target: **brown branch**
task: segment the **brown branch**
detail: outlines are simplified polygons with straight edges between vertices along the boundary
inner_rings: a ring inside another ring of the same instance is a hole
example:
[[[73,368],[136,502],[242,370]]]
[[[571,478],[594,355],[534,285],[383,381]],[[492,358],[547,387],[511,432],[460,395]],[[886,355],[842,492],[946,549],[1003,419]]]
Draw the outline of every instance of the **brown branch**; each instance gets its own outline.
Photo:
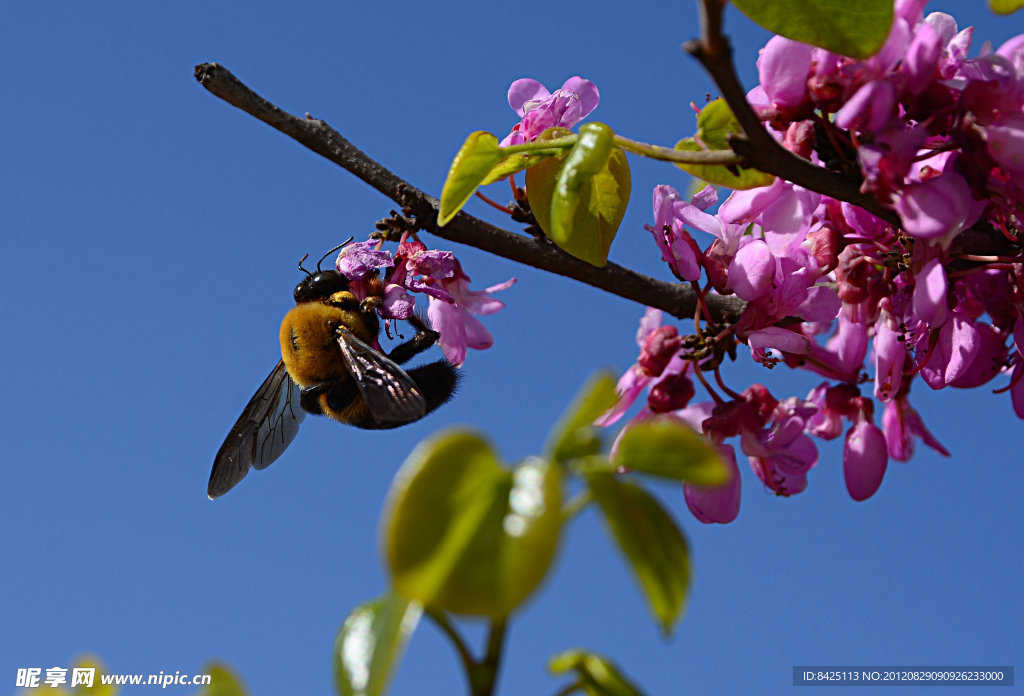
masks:
[[[748,102],[733,65],[731,48],[728,37],[721,32],[722,0],[704,0],[700,3],[701,13],[702,38],[685,42],[683,48],[697,59],[713,79],[743,130],[743,134],[730,136],[729,143],[734,152],[744,158],[744,165],[769,173],[808,189],[863,208],[881,219],[898,226],[900,222],[895,212],[880,205],[875,197],[862,194],[857,183],[837,173],[816,165],[781,146],[768,132]]]
[[[224,67],[215,63],[205,63],[195,67],[195,77],[208,91],[269,125],[352,173],[392,200],[417,210],[417,223],[425,230],[443,239],[470,246],[517,262],[571,278],[624,298],[665,311],[679,319],[692,316],[696,308],[696,295],[689,286],[661,281],[609,262],[604,268],[598,268],[569,255],[544,238],[537,239],[503,229],[463,212],[442,228],[437,227],[436,218],[439,202],[402,179],[366,155],[325,122],[318,119],[297,117],[282,110],[250,89]],[[706,299],[716,321],[738,316],[746,304],[737,298],[711,295]]]

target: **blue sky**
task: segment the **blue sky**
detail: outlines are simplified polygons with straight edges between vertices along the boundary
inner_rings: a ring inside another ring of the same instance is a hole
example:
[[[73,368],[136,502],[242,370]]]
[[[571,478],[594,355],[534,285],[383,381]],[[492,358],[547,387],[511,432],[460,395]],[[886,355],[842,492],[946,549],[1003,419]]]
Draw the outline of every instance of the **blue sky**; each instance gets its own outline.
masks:
[[[0,26],[0,60],[4,73],[0,255],[5,333],[4,484],[0,490],[0,552],[6,563],[0,609],[0,690],[13,690],[17,668],[65,666],[81,651],[99,654],[112,672],[199,672],[209,659],[225,659],[255,694],[331,693],[331,644],[346,611],[384,591],[377,518],[393,473],[418,441],[444,426],[462,422],[486,431],[509,462],[538,452],[553,421],[589,374],[603,365],[618,373],[635,359],[634,332],[643,309],[570,281],[460,247],[453,248],[478,288],[518,277],[502,297],[509,306],[486,321],[496,346],[470,355],[456,400],[423,421],[389,433],[367,433],[311,417],[284,458],[213,503],[204,495],[212,458],[237,415],[278,358],[277,331],[300,276],[295,264],[306,251],[315,257],[349,236],[363,237],[394,205],[355,178],[203,90],[192,77],[194,64],[216,60],[284,110],[325,119],[364,150],[424,190],[438,192],[451,158],[468,132],[483,128],[503,136],[516,120],[504,99],[510,81],[529,75],[554,88],[576,73],[595,81],[603,98],[593,117],[640,141],[672,144],[695,127],[690,104],[714,89],[679,45],[697,33],[694,3],[477,3],[200,3],[9,3]],[[923,448],[909,464],[891,464],[879,494],[862,504],[846,496],[838,446],[824,445],[806,493],[784,500],[765,492],[745,466],[741,515],[732,525],[704,527],[689,516],[677,486],[656,489],[690,537],[696,575],[687,615],[670,639],[663,639],[593,511],[571,523],[553,574],[513,623],[499,694],[554,693],[561,682],[545,674],[546,657],[576,645],[606,653],[650,693],[789,693],[793,665],[1020,665],[1021,561],[1024,428],[1004,395],[917,389],[913,402],[953,456],[947,460]],[[657,183],[688,184],[674,167],[633,160],[633,202],[610,254],[614,261],[667,278],[648,233],[650,189]],[[429,622],[422,623],[394,680],[395,694],[464,693],[453,651]],[[1024,27],[1019,17],[995,18],[975,2],[928,5],[976,26],[974,55],[985,38],[998,44]],[[804,394],[817,380],[779,370],[767,374],[742,357],[727,377],[734,386],[762,380],[779,394]],[[754,84],[753,62],[766,34],[732,11],[727,20],[745,85]],[[500,222],[478,203],[471,210]]]

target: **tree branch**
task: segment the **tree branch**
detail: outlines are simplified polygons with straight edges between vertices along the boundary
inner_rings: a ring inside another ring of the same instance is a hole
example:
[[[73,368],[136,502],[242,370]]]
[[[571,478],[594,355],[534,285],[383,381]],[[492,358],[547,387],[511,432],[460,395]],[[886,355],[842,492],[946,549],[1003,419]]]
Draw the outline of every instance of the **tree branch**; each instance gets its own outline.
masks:
[[[712,78],[743,130],[743,134],[730,137],[729,143],[735,153],[744,159],[744,165],[772,174],[808,189],[863,208],[881,219],[898,226],[900,222],[895,212],[880,205],[876,198],[861,193],[857,183],[835,172],[816,165],[781,146],[768,132],[748,102],[733,65],[731,47],[727,36],[722,33],[722,0],[703,0],[700,4],[702,34],[701,39],[688,40],[682,48],[695,57]]]
[[[688,285],[661,281],[609,262],[604,268],[598,268],[569,255],[549,241],[511,232],[463,212],[442,228],[437,227],[436,218],[439,202],[402,179],[365,154],[322,120],[297,117],[284,111],[251,90],[224,67],[215,63],[205,63],[195,67],[195,78],[211,93],[262,121],[352,173],[392,200],[417,210],[417,221],[424,230],[444,239],[476,248],[527,265],[571,278],[624,298],[665,311],[678,318],[693,317],[697,304],[696,295]],[[745,303],[735,297],[709,295],[706,301],[716,321],[741,314]]]

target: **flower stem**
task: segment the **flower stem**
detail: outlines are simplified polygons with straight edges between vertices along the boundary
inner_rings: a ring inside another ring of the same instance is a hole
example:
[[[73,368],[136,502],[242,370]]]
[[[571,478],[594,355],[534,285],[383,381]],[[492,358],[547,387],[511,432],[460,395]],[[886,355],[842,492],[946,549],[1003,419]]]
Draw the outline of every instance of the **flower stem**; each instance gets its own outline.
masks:
[[[442,630],[449,638],[452,642],[458,654],[468,678],[471,674],[475,667],[476,662],[469,650],[467,644],[442,610],[431,607],[426,607],[425,612]]]
[[[570,149],[576,142],[578,137],[575,133],[550,140],[534,141],[504,147],[500,148],[501,152],[507,156],[519,154],[536,155],[541,154],[560,155],[563,150]]]
[[[470,696],[493,696],[507,627],[507,620],[503,618],[492,620],[485,655],[479,660],[474,658],[464,640],[443,610],[429,607],[424,610],[451,640],[458,654],[470,686]]]
[[[563,520],[567,521],[571,519],[581,512],[592,500],[592,496],[589,489],[584,489],[567,502],[562,511]]]
[[[702,165],[720,165],[737,164],[741,161],[740,157],[730,150],[685,151],[639,142],[617,134],[614,139],[616,145],[625,151],[644,156],[652,159],[676,163]]]
[[[492,207],[506,214],[511,215],[513,210],[496,202],[477,190],[474,195],[478,198]]]
[[[486,652],[482,660],[474,664],[473,671],[469,673],[471,686],[471,696],[492,696],[496,682],[506,633],[507,623],[506,619],[502,618],[492,620],[488,637]]]

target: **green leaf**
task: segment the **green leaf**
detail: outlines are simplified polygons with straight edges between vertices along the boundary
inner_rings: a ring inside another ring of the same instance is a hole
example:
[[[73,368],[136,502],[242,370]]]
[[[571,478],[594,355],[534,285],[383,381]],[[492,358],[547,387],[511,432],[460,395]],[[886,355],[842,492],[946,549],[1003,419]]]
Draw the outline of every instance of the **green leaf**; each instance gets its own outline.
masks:
[[[698,152],[709,150],[730,150],[727,140],[728,134],[742,134],[742,128],[724,100],[719,97],[703,107],[698,115],[696,137],[683,139],[675,145],[675,150]],[[749,168],[730,168],[724,165],[703,165],[678,163],[675,165],[694,176],[710,183],[742,190],[770,185],[776,179],[773,175]]]
[[[204,666],[203,673],[211,675],[211,683],[205,686],[198,692],[197,696],[247,696],[247,692],[238,677],[228,665],[220,662],[212,662]]]
[[[997,14],[1010,14],[1024,7],[1024,0],[989,0],[990,9]]]
[[[691,575],[688,547],[684,536],[671,517],[654,498],[641,487],[622,480],[620,476],[600,471],[593,470],[584,472],[593,497],[601,507],[607,524],[620,549],[629,561],[646,597],[650,610],[665,632],[670,632],[673,625],[681,615],[687,599]]]
[[[385,553],[394,586],[405,597],[455,613],[502,618],[519,606],[544,578],[557,548],[562,522],[561,468],[539,458],[528,459],[510,471],[501,467],[490,445],[476,433],[451,429],[422,442],[407,459],[393,483],[384,520]]]
[[[731,469],[712,446],[690,427],[678,419],[670,416],[660,416],[636,424],[626,430],[619,441],[612,461],[615,466],[674,480],[685,481],[703,486],[722,486],[730,481]]]
[[[544,160],[526,170],[526,186],[531,208],[540,227],[553,242],[570,254],[597,267],[603,267],[628,203],[631,187],[630,172],[625,152],[610,145],[614,135],[606,125],[591,123],[582,127],[579,139],[568,155]],[[553,139],[565,135],[565,129],[546,130],[539,138]]]
[[[571,649],[558,654],[549,659],[548,668],[550,672],[557,675],[566,673],[571,670],[577,673],[584,692],[590,696],[641,696],[643,692],[625,677],[609,659],[601,655],[580,649]]]
[[[611,155],[614,141],[614,133],[607,125],[599,123],[589,123],[581,126],[578,139],[561,166],[555,185],[552,198],[550,215],[551,227],[550,237],[559,245],[567,243],[572,239],[574,218],[581,193],[594,177],[605,168]]]
[[[505,157],[498,164],[494,166],[481,183],[481,185],[486,185],[498,181],[527,168],[541,161],[556,156],[552,151],[551,153],[531,154],[518,154]]]
[[[478,188],[496,165],[504,159],[495,136],[485,131],[477,131],[470,134],[454,158],[442,190],[437,225],[442,226],[452,219]]]
[[[376,696],[383,693],[410,637],[418,624],[422,611],[421,606],[392,591],[376,599],[358,606],[348,615],[336,637],[334,652],[335,680],[338,692],[343,696]]]
[[[551,459],[563,463],[598,453],[601,448],[600,429],[594,426],[594,421],[617,402],[616,385],[615,379],[608,373],[603,372],[592,376],[579,392],[549,434],[545,450]]]
[[[846,0],[787,0],[783,3],[776,0],[733,0],[733,4],[751,20],[772,32],[793,40],[817,46],[842,55],[862,59],[875,54],[887,39],[893,20],[893,4],[891,0],[861,0],[857,3]]]

